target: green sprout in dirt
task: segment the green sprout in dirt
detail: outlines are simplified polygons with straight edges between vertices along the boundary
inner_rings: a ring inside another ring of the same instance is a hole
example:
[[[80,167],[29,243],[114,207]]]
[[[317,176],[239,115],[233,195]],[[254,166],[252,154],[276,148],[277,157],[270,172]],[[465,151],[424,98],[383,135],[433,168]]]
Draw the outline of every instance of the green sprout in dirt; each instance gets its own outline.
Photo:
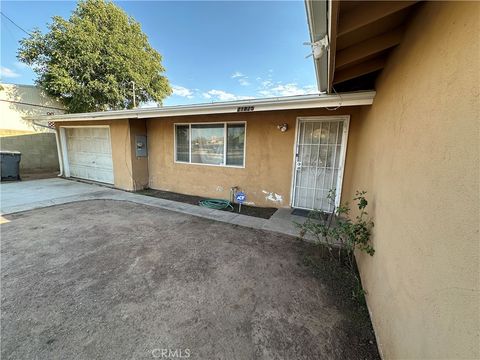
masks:
[[[335,201],[336,197],[336,190],[330,190],[327,197],[330,204],[331,213],[319,210],[315,210],[310,213],[306,221],[302,224],[296,223],[300,230],[300,235],[303,239],[306,235],[312,236],[323,251],[328,250],[330,260],[337,260],[346,267],[350,274],[356,278],[357,288],[354,292],[354,297],[363,297],[364,294],[358,274],[355,259],[355,251],[359,251],[373,256],[375,251],[370,243],[371,231],[374,225],[372,219],[368,217],[366,209],[368,202],[365,196],[367,191],[357,191],[353,199],[358,209],[356,216],[352,218],[350,204],[346,203],[337,206]]]

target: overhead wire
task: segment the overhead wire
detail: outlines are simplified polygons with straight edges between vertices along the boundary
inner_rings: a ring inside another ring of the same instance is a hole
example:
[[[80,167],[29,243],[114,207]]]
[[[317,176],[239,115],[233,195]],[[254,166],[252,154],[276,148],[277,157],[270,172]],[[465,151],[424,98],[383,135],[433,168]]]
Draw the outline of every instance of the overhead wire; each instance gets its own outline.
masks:
[[[15,26],[22,31],[28,35],[31,36],[31,33],[26,30],[19,25],[13,20],[4,13],[1,11],[0,10],[0,14],[13,24]]]
[[[330,111],[334,111],[340,108],[341,107],[342,107],[343,100],[340,94],[339,95],[332,84],[332,89],[336,95],[340,98],[340,104],[337,106],[333,108],[327,107],[325,108]]]

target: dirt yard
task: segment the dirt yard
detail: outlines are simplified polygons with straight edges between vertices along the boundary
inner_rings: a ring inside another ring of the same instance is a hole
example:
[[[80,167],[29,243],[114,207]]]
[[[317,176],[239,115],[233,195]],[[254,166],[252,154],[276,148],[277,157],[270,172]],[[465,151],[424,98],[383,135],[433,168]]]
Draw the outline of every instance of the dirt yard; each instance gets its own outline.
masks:
[[[379,359],[370,323],[360,323],[352,314],[355,310],[341,292],[332,291],[331,276],[317,276],[304,261],[312,246],[287,236],[227,224],[127,202],[107,200],[93,200],[62,205],[4,216],[10,222],[1,224],[1,358],[9,359],[147,359],[180,357],[199,359]]]

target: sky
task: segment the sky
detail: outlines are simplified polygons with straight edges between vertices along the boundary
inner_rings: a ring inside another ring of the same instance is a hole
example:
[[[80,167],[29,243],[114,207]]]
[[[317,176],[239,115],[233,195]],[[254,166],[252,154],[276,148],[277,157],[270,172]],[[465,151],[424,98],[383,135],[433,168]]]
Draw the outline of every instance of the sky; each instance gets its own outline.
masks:
[[[309,40],[304,1],[292,1],[192,1],[114,1],[140,23],[152,46],[162,55],[167,77],[173,89],[173,95],[164,101],[164,105],[175,105],[307,94],[317,92],[312,58],[304,58],[311,51],[303,43]],[[73,1],[5,1],[1,0],[1,11],[27,32],[37,28],[45,32],[52,16],[59,15],[67,19],[77,4]],[[0,80],[6,83],[33,84],[35,80],[34,72],[16,59],[19,40],[27,35],[1,15],[1,35]]]

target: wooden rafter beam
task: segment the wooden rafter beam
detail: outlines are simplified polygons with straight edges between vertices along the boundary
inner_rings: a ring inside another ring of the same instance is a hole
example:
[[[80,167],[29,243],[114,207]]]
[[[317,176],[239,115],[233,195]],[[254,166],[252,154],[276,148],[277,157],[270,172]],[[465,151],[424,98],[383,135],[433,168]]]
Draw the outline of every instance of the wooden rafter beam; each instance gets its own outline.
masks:
[[[374,59],[363,62],[352,66],[339,71],[336,71],[335,76],[333,83],[336,84],[373,72],[384,68],[386,61],[386,57],[379,57]]]
[[[387,32],[354,45],[342,50],[337,53],[335,64],[336,69],[340,69],[366,58],[385,50],[395,46],[399,44],[401,40],[403,32],[403,28],[398,28],[391,31]]]
[[[341,36],[358,29],[389,15],[404,9],[415,4],[418,1],[381,1],[377,2],[371,2],[365,3],[357,9],[351,11],[344,14],[340,14],[337,36]]]

